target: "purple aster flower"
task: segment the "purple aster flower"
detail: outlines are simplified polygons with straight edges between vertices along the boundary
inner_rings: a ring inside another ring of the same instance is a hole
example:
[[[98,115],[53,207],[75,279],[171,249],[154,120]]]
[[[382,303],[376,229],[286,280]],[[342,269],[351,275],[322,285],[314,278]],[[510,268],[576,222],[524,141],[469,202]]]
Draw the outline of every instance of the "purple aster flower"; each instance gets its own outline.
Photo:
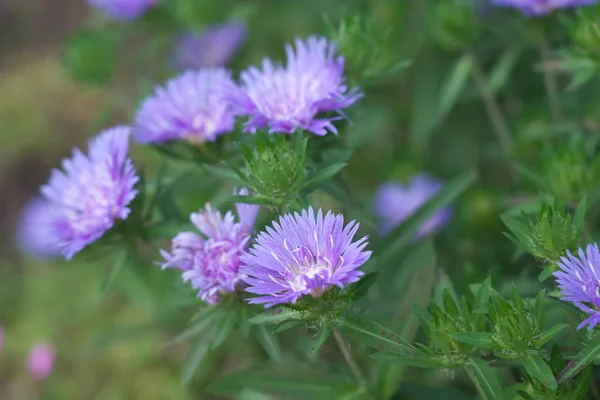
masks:
[[[48,216],[51,220],[50,227],[52,242],[47,245],[51,248],[58,247],[64,256],[68,259],[88,245],[98,239],[113,226],[117,219],[126,219],[130,211],[127,206],[138,193],[133,188],[138,179],[132,163],[128,156],[130,129],[126,127],[117,127],[104,131],[90,141],[87,156],[76,148],[71,158],[63,160],[62,166],[63,171],[56,169],[52,171],[49,182],[41,188],[42,195],[52,203],[52,213]],[[47,237],[46,227],[41,227],[40,237]]]
[[[185,34],[180,37],[176,45],[176,60],[178,68],[183,69],[198,69],[210,67],[217,67],[225,65],[246,39],[247,31],[246,26],[240,22],[231,22],[212,26],[199,33]]]
[[[48,377],[51,373],[53,369],[55,361],[55,352],[53,346],[47,343],[43,342],[35,345],[30,351],[26,363],[29,374],[36,380],[42,380]]]
[[[287,63],[285,67],[268,59],[263,59],[262,70],[252,67],[241,73],[242,89],[235,98],[241,113],[250,116],[246,126],[247,131],[252,132],[269,126],[269,133],[291,133],[300,128],[310,131],[318,135],[325,135],[328,131],[338,133],[332,122],[340,117],[317,118],[317,114],[328,112],[341,113],[341,110],[349,106],[362,96],[356,89],[348,91],[344,83],[344,58],[336,55],[336,45],[324,39],[311,36],[306,41],[296,40],[294,50],[291,45],[286,46]]]
[[[420,208],[425,203],[443,187],[444,183],[437,179],[424,174],[418,174],[412,178],[410,182],[406,185],[396,182],[389,182],[382,184],[376,192],[374,204],[375,211],[382,221],[379,231],[381,235],[387,234]],[[450,218],[452,213],[450,208],[446,208],[439,211],[423,224],[420,228],[417,233],[418,238],[429,235],[440,228],[447,223]]]
[[[581,310],[591,315],[578,326],[579,330],[587,325],[589,330],[593,328],[600,322],[600,255],[597,243],[593,245],[589,244],[586,249],[586,253],[581,249],[578,251],[579,259],[568,251],[567,252],[568,257],[561,257],[561,262],[557,263],[561,270],[553,274],[557,279],[557,284],[562,296],[562,300],[572,302]]]
[[[351,242],[358,229],[358,223],[352,221],[344,227],[343,214],[335,215],[329,212],[324,216],[320,209],[316,215],[310,206],[308,210],[303,210],[301,216],[297,213],[281,216],[278,223],[273,221],[273,228],[269,227],[257,236],[256,245],[242,256],[244,281],[250,286],[245,290],[261,296],[248,299],[251,304],[263,304],[267,307],[284,303],[295,303],[302,295],[311,295],[317,297],[334,285],[339,287],[357,281],[364,273],[358,269],[370,258],[371,251],[363,251],[367,244],[367,237]]]
[[[173,267],[181,270],[183,280],[191,282],[193,288],[199,290],[198,297],[211,305],[219,302],[223,293],[234,292],[242,281],[240,256],[246,249],[251,238],[252,230],[259,209],[258,205],[240,204],[236,205],[239,222],[235,222],[233,212],[228,212],[223,216],[208,203],[203,211],[191,214],[191,221],[198,229],[201,234],[193,232],[184,232],[179,234],[172,240],[172,252],[160,251],[166,262],[162,264],[162,268]],[[247,195],[247,190],[241,190],[238,194]]]
[[[99,9],[108,17],[115,20],[119,20],[128,21],[136,19],[146,12],[149,8],[153,7],[162,0],[87,0],[87,3],[91,6]]]
[[[547,14],[557,9],[581,6],[595,4],[598,0],[491,0],[493,4],[500,6],[510,7],[518,9],[528,16],[539,16]]]
[[[47,259],[56,257],[61,254],[60,248],[55,240],[52,228],[59,215],[56,205],[40,196],[38,196],[28,201],[22,210],[17,226],[16,238],[18,247],[24,252],[40,259]]]
[[[141,106],[137,114],[134,135],[137,142],[144,143],[161,143],[176,139],[184,139],[198,143],[215,141],[218,136],[232,131],[235,123],[235,114],[228,99],[229,94],[237,90],[229,71],[223,68],[216,68],[193,71],[188,71],[177,77],[168,81],[165,87],[157,87],[154,95],[146,99]]]

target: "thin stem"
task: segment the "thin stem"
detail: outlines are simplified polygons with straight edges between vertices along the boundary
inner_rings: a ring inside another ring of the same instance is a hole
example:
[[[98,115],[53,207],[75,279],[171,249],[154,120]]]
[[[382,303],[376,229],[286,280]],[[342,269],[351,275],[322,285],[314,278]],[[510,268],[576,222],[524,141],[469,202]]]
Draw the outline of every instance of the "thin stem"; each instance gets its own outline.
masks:
[[[501,145],[507,154],[509,153],[512,147],[512,139],[510,131],[494,95],[488,85],[484,74],[478,60],[475,55],[471,50],[466,51],[472,63],[474,81],[481,95],[489,118],[492,124],[495,133]]]
[[[481,387],[470,366],[466,365],[462,365],[469,378],[472,382],[476,388],[478,393],[480,394],[481,399],[485,400],[489,400],[486,394]]]
[[[552,116],[555,122],[561,122],[563,118],[563,114],[560,105],[558,87],[556,76],[553,70],[547,68],[543,68],[544,72],[544,81]],[[549,59],[550,50],[548,44],[548,43],[545,39],[542,39],[540,46],[540,55],[543,66]]]
[[[332,331],[334,337],[342,353],[345,360],[348,365],[354,376],[361,386],[366,386],[366,381],[358,365],[354,359],[347,344],[346,343],[341,334],[336,328],[333,328]]]

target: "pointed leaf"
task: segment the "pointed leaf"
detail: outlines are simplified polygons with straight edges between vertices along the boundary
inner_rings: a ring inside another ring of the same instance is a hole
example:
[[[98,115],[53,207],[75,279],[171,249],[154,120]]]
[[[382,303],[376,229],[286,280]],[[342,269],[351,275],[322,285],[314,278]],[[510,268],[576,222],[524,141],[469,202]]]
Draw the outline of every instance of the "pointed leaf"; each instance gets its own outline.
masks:
[[[277,363],[283,363],[283,358],[279,342],[276,335],[272,331],[272,330],[263,325],[258,325],[255,329],[258,340],[261,345],[270,358]]]
[[[500,399],[503,392],[503,385],[496,370],[489,366],[486,361],[476,358],[470,358],[467,365],[465,367],[467,372],[474,382],[476,382],[478,390],[484,400]]]
[[[556,335],[564,329],[568,327],[570,325],[564,324],[558,324],[543,333],[535,342],[537,346],[541,347],[543,346],[548,342]]]
[[[427,357],[421,356],[401,356],[389,353],[379,352],[371,355],[372,358],[383,363],[388,363],[398,365],[405,367],[428,368],[438,368],[441,366],[439,361]]]
[[[296,311],[292,310],[284,309],[285,310],[278,309],[280,310],[270,310],[263,313],[250,318],[247,321],[252,324],[277,324],[281,322],[285,321],[289,319],[299,319],[300,313]]]
[[[332,330],[330,324],[324,323],[323,323],[320,328],[315,338],[315,341],[312,347],[312,354],[316,354],[321,347],[325,342],[330,335]]]
[[[595,339],[595,340],[587,344],[567,365],[560,373],[557,378],[559,384],[562,385],[571,380],[586,367],[586,366],[600,358],[600,339]]]
[[[440,92],[440,97],[439,114],[444,115],[450,111],[465,88],[472,69],[471,58],[467,53],[455,62]]]
[[[210,340],[202,336],[195,344],[191,349],[184,361],[182,366],[181,379],[182,383],[185,385],[191,381],[198,367],[208,352],[210,347]]]
[[[542,357],[537,354],[530,353],[522,360],[522,364],[528,374],[552,390],[556,390],[558,386],[556,379],[552,371],[546,361]]]
[[[383,351],[387,351],[396,354],[404,354],[407,352],[414,352],[415,348],[395,333],[376,322],[360,316],[357,316],[345,319],[340,321],[342,326],[351,338],[366,346],[376,348]]]
[[[474,346],[478,348],[487,349],[493,349],[498,346],[496,346],[491,333],[481,332],[460,332],[452,335],[451,337],[455,340]]]

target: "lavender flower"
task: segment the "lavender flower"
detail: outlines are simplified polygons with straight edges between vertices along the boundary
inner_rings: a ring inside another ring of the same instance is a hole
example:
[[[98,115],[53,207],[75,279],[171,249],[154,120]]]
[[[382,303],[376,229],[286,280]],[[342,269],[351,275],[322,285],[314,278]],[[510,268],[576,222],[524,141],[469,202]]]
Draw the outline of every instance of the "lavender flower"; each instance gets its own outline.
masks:
[[[358,229],[358,223],[352,221],[344,227],[343,215],[335,215],[329,212],[324,216],[320,209],[316,216],[311,206],[308,210],[303,210],[301,216],[297,213],[281,216],[278,223],[273,221],[273,228],[267,227],[265,232],[259,234],[255,245],[241,257],[243,264],[241,271],[245,274],[244,281],[250,286],[245,290],[261,296],[248,299],[251,304],[263,304],[267,307],[284,303],[295,303],[302,295],[311,295],[317,297],[334,285],[339,287],[357,281],[364,273],[358,269],[370,258],[371,251],[363,251],[367,243],[367,236],[355,242],[351,242]]]
[[[134,20],[142,15],[150,8],[156,5],[161,0],[87,0],[87,3],[91,6],[102,10],[110,19],[127,21]]]
[[[247,33],[246,26],[240,22],[231,22],[219,25],[214,25],[199,33],[181,35],[176,45],[176,59],[178,68],[183,69],[198,69],[210,67],[224,66],[243,43]]]
[[[388,182],[381,185],[377,191],[375,196],[374,207],[376,212],[382,221],[379,231],[381,235],[387,234],[416,211],[443,187],[443,182],[437,179],[424,174],[418,174],[412,178],[406,186],[397,182]],[[419,229],[416,236],[420,238],[431,234],[447,223],[450,218],[452,213],[450,208],[446,208],[439,211],[425,222]]]
[[[18,247],[24,252],[40,259],[47,259],[59,256],[61,253],[60,249],[55,240],[52,228],[59,216],[56,205],[40,196],[37,196],[26,203],[21,213],[17,226],[16,238]]]
[[[597,243],[593,245],[589,244],[586,249],[586,253],[581,249],[578,251],[579,259],[568,251],[567,252],[568,257],[561,257],[561,262],[557,263],[561,270],[553,274],[557,279],[557,284],[562,296],[562,300],[572,302],[581,310],[589,314],[589,318],[585,319],[578,327],[579,330],[587,325],[589,330],[593,328],[600,322],[600,254]]]
[[[547,14],[557,9],[564,8],[595,4],[598,0],[491,0],[493,4],[500,6],[510,7],[518,9],[528,16],[539,16]]]
[[[48,377],[51,373],[53,369],[55,361],[55,353],[54,349],[49,343],[42,342],[35,345],[30,351],[27,360],[27,370],[32,377],[37,380],[42,380]]]
[[[46,244],[50,249],[59,248],[63,255],[68,259],[88,245],[98,239],[114,225],[115,220],[127,218],[130,210],[127,206],[138,193],[133,188],[138,179],[132,163],[128,156],[130,130],[126,127],[118,127],[102,132],[89,142],[89,155],[85,155],[76,148],[71,158],[63,160],[62,166],[64,171],[53,170],[48,184],[41,187],[41,193],[51,204],[52,211],[49,215],[50,226],[40,226],[39,237],[49,237],[52,241]],[[46,229],[50,229],[51,235],[47,235]]]
[[[251,237],[252,229],[260,207],[256,205],[240,204],[236,205],[239,222],[235,222],[233,212],[227,212],[223,217],[220,212],[207,203],[205,210],[191,214],[191,221],[198,229],[202,235],[192,232],[184,232],[179,234],[172,240],[172,252],[160,251],[166,262],[162,264],[162,268],[172,267],[182,270],[183,281],[190,281],[193,288],[199,290],[198,297],[211,305],[219,302],[223,293],[234,292],[241,282],[242,276],[240,269],[240,255],[246,250]],[[247,195],[247,190],[241,190],[238,194]]]
[[[304,41],[298,39],[295,43],[295,51],[290,45],[286,46],[287,64],[285,68],[279,64],[275,64],[269,59],[263,59],[262,70],[252,67],[240,75],[243,88],[235,98],[241,113],[250,116],[246,126],[247,131],[252,132],[269,126],[269,132],[293,133],[298,127],[318,135],[325,135],[329,132],[338,133],[332,122],[340,117],[317,118],[317,114],[327,112],[341,113],[342,109],[349,106],[362,96],[354,89],[348,92],[343,78],[344,60],[342,56],[335,56],[336,46],[325,39],[312,36]]]
[[[233,129],[235,121],[235,114],[227,98],[229,93],[238,90],[229,71],[223,68],[215,68],[196,71],[189,71],[167,82],[166,87],[157,87],[154,95],[146,99],[141,106],[137,114],[134,135],[137,142],[144,143],[161,143],[176,139],[185,139],[198,143],[215,141],[218,136],[229,132]]]

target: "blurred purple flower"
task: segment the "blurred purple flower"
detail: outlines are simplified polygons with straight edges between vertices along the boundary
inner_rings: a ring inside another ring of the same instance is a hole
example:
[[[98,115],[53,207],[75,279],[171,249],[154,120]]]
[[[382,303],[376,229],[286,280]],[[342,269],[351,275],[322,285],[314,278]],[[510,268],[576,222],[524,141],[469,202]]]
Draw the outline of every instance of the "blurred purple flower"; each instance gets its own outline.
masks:
[[[251,238],[252,230],[260,206],[254,205],[240,204],[236,205],[239,222],[235,222],[233,212],[227,212],[224,217],[208,203],[203,211],[191,214],[191,221],[198,229],[202,235],[192,232],[184,232],[179,234],[173,239],[171,253],[160,251],[166,262],[162,263],[162,268],[173,267],[181,270],[183,281],[191,281],[192,287],[199,290],[198,297],[211,305],[219,302],[223,293],[234,292],[241,281],[242,276],[240,272],[240,256],[246,249]],[[241,189],[238,194],[247,195],[247,190]]]
[[[64,171],[56,169],[52,171],[49,182],[41,188],[42,195],[52,203],[52,212],[46,217],[50,219],[49,228],[51,234],[47,235],[46,227],[42,227],[38,237],[49,237],[53,240],[48,244],[48,248],[59,248],[64,256],[68,259],[88,245],[98,239],[113,226],[116,219],[126,219],[130,211],[127,206],[138,193],[133,188],[138,179],[132,163],[128,156],[130,129],[126,127],[116,127],[104,131],[90,141],[87,156],[78,149],[74,150],[71,158],[63,160],[62,167]],[[38,229],[32,226],[28,229]]]
[[[42,342],[35,345],[30,351],[27,360],[27,370],[32,377],[37,380],[42,380],[48,377],[51,373],[53,369],[55,361],[55,352],[53,346],[44,342]]]
[[[564,8],[595,4],[598,0],[490,0],[495,5],[515,8],[521,10],[526,16],[539,16],[551,13],[552,12],[557,9]]]
[[[136,19],[146,12],[150,8],[157,4],[162,0],[86,0],[89,5],[102,11],[108,18],[116,20],[130,21]]]
[[[184,139],[194,142],[212,142],[219,136],[232,131],[235,123],[235,114],[228,99],[229,94],[237,90],[229,71],[223,68],[217,68],[194,71],[188,71],[177,77],[168,81],[165,87],[156,87],[155,94],[145,99],[137,113],[134,135],[136,141],[142,143],[162,143],[176,139]]]
[[[253,66],[241,74],[242,87],[235,99],[241,114],[248,115],[249,119],[245,126],[247,131],[252,132],[269,127],[269,133],[293,133],[298,127],[318,135],[325,135],[329,132],[338,133],[332,122],[341,117],[316,118],[319,113],[332,112],[341,113],[341,110],[349,106],[362,96],[356,89],[348,91],[344,83],[344,58],[336,55],[336,45],[326,39],[312,36],[304,41],[296,39],[294,51],[291,45],[286,45],[287,61],[286,67],[264,58],[262,65],[262,71]]]
[[[371,251],[363,251],[367,244],[367,237],[351,242],[358,229],[358,223],[352,221],[344,227],[343,214],[335,215],[329,212],[324,216],[320,209],[316,215],[310,206],[308,210],[303,210],[301,216],[297,213],[284,215],[279,218],[279,223],[273,221],[273,228],[267,227],[265,232],[259,233],[255,245],[241,257],[244,280],[249,286],[245,290],[261,296],[248,299],[251,304],[263,304],[267,307],[284,303],[294,303],[305,294],[317,297],[334,285],[339,287],[359,280],[364,273],[358,269],[370,258]]]
[[[396,182],[388,182],[381,185],[378,189],[375,195],[374,208],[376,213],[382,221],[379,232],[382,235],[387,234],[415,212],[444,186],[444,182],[425,174],[418,174],[412,178],[410,182],[406,185]],[[417,233],[417,237],[419,238],[429,235],[439,229],[449,221],[452,213],[450,208],[444,208],[427,220],[420,228]]]
[[[61,254],[61,250],[56,241],[54,235],[52,228],[58,216],[57,207],[51,202],[40,196],[37,196],[28,201],[21,211],[21,214],[18,221],[16,234],[17,244],[21,251],[40,259],[47,259],[56,257]]]
[[[202,32],[185,34],[180,37],[176,45],[176,64],[179,69],[198,69],[212,67],[217,67],[225,65],[246,39],[247,31],[246,26],[240,22],[231,22],[209,27]]]
[[[597,243],[593,245],[589,244],[586,249],[586,253],[580,248],[578,252],[579,258],[567,251],[567,257],[561,257],[561,262],[557,263],[561,270],[554,273],[558,287],[562,296],[562,300],[572,302],[576,307],[590,315],[578,327],[579,330],[587,325],[589,330],[593,329],[600,321],[600,254]]]

